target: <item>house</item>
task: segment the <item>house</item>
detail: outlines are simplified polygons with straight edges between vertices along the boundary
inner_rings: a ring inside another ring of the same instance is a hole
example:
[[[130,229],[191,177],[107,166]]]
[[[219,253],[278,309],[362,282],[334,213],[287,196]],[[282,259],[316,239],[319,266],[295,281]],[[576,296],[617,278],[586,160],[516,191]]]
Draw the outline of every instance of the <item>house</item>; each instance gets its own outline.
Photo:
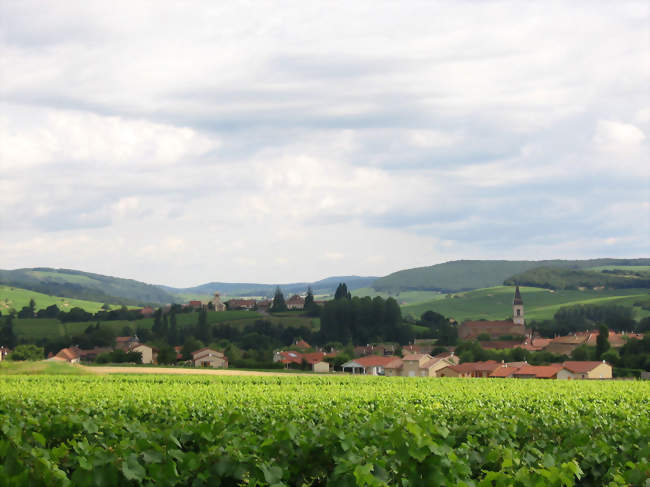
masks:
[[[458,333],[459,339],[464,340],[474,340],[483,335],[488,335],[491,340],[497,340],[502,337],[506,336],[517,337],[522,337],[518,342],[523,342],[526,332],[524,317],[524,309],[523,300],[520,293],[519,286],[517,286],[515,292],[512,309],[513,313],[512,319],[500,321],[467,321],[462,323],[459,328]]]
[[[196,367],[228,368],[228,359],[223,353],[207,347],[192,352],[192,363]]]
[[[299,339],[301,340],[296,340],[293,346],[301,350],[307,350],[313,347],[303,339]]]
[[[203,306],[201,301],[197,300],[190,300],[187,306],[192,308],[195,310],[200,310]]]
[[[603,360],[602,362],[596,361],[565,361],[562,365],[566,372],[557,377],[559,379],[609,379],[613,378],[611,365],[607,363]]]
[[[286,305],[289,310],[300,310],[304,309],[304,305],[305,299],[302,297],[298,295],[294,295],[285,301]]]
[[[524,379],[528,378],[545,379],[559,379],[558,375],[563,369],[562,364],[554,364],[543,366],[535,366],[526,364],[515,371],[512,375],[515,378]]]
[[[68,347],[70,348],[65,348],[59,351],[56,355],[59,359],[65,360],[67,362],[72,364],[80,362],[80,358],[81,356],[79,347]]]
[[[360,346],[354,347],[353,353],[354,357],[360,357],[373,354],[378,355],[391,356],[395,354],[396,348],[396,344],[392,343],[378,343],[376,344],[368,344],[365,346]]]
[[[227,309],[232,310],[252,310],[256,308],[256,299],[232,299],[226,302]]]
[[[268,311],[272,305],[272,300],[266,299],[262,300],[261,300],[256,303],[257,310],[263,312],[268,312]]]
[[[141,353],[142,361],[143,364],[150,364],[157,363],[158,350],[145,344],[137,343],[128,350],[132,352],[137,352]]]
[[[439,370],[436,374],[440,377],[489,377],[492,372],[501,365],[492,359],[487,361],[475,362],[467,362],[460,364],[447,366]]]
[[[391,356],[368,355],[364,357],[356,358],[347,362],[342,365],[342,371],[354,374],[379,375],[385,375],[384,366],[391,363],[397,357]]]
[[[215,292],[212,301],[211,301],[213,305],[215,311],[219,311],[219,312],[227,310],[226,309],[226,305],[221,301],[220,294],[219,292]]]
[[[86,362],[90,362],[94,361],[97,357],[102,354],[110,353],[114,349],[111,347],[95,347],[91,349],[79,349],[80,356],[80,360]]]
[[[154,309],[153,308],[149,306],[146,306],[140,310],[141,315],[145,318],[147,318],[152,317],[154,313]]]
[[[135,336],[121,336],[115,338],[115,348],[120,349],[125,351],[129,351],[135,345],[139,344],[139,339],[136,334]]]
[[[402,361],[403,363],[400,375],[408,377],[436,377],[438,371],[447,367],[458,364],[458,359],[452,354],[445,353],[440,356],[433,357],[427,354],[409,354],[403,357]]]

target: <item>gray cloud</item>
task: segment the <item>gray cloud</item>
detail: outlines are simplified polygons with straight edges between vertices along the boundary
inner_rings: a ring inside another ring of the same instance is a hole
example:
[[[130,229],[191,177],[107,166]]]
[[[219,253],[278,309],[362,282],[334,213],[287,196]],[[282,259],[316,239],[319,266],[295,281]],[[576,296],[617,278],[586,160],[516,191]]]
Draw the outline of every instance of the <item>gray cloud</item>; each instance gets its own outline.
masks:
[[[454,2],[399,5],[387,1],[344,4],[258,2],[253,13],[246,5],[205,3],[191,9],[173,3],[85,2],[82,7],[24,1],[1,4],[0,69],[4,74],[0,108],[0,247],[6,267],[57,264],[184,286],[218,279],[258,281],[309,280],[335,273],[379,274],[447,259],[476,257],[523,258],[634,256],[648,253],[650,96],[648,92],[648,7],[645,2],[571,3]],[[287,267],[286,261],[297,260],[305,265]]]

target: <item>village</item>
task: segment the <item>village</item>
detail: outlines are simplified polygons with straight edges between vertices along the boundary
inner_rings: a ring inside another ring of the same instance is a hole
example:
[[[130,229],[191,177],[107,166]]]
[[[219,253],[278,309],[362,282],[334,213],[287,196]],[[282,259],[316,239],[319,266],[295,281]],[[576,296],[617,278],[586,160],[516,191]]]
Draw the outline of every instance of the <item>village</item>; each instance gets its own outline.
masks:
[[[331,347],[327,350],[310,345],[307,341],[297,338],[290,348],[274,350],[273,363],[285,369],[320,374],[330,373],[394,377],[516,378],[556,379],[560,380],[581,379],[613,379],[612,366],[605,360],[569,360],[543,365],[529,364],[526,360],[512,361],[497,360],[461,361],[455,346],[437,347],[435,340],[417,339],[406,345],[390,342],[375,343],[348,348],[348,355]],[[458,325],[458,335],[461,340],[478,343],[484,349],[502,350],[519,348],[531,352],[545,351],[560,356],[569,356],[580,346],[596,346],[599,330],[584,331],[552,338],[542,338],[526,327],[523,298],[517,285],[513,299],[511,319],[498,321],[466,321]],[[158,349],[141,341],[137,335],[116,337],[114,346],[85,349],[70,345],[45,360],[74,364],[100,362],[97,357],[114,357],[116,353],[123,358],[122,362],[134,362],[150,366],[158,364]],[[230,366],[225,352],[206,345],[189,353],[180,346],[175,346],[176,366],[187,368],[202,368],[225,369]],[[195,300],[186,303],[185,308],[223,311],[227,309],[267,311],[271,304],[271,300],[232,299],[223,304],[218,291],[208,303]],[[643,339],[641,334],[609,332],[607,338],[612,349],[621,348],[629,339]],[[301,310],[305,304],[304,296],[293,295],[286,302],[288,309]],[[10,351],[4,347],[0,352],[0,361]],[[152,308],[142,308],[142,314],[152,314]]]

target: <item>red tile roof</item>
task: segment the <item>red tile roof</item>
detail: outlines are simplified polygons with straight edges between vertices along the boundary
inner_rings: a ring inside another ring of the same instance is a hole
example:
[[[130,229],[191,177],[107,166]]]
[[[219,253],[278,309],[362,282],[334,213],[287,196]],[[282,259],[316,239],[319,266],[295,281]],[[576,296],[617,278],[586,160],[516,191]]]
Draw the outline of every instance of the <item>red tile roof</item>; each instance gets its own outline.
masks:
[[[429,357],[431,357],[425,354],[419,354],[415,353],[413,354],[408,354],[403,357],[404,362],[405,361],[418,361],[422,359],[422,358]]]
[[[525,365],[519,368],[514,374],[514,376],[532,376],[536,378],[552,378],[556,376],[559,371],[563,368],[562,364],[552,364],[545,366],[539,366]]]
[[[295,342],[295,346],[303,349],[307,349],[311,348],[311,345],[304,340],[300,340]]]
[[[355,362],[365,367],[380,366],[384,366],[391,363],[397,357],[393,356],[368,355],[370,356],[361,357],[353,360]]]
[[[496,361],[492,360],[477,362],[466,362],[461,364],[450,366],[449,368],[459,373],[463,374],[481,371],[490,372],[496,369],[499,365]]]
[[[499,377],[503,378],[505,377],[509,377],[515,373],[518,369],[517,367],[507,367],[503,365],[499,366],[495,370],[490,373],[489,377]]]
[[[605,362],[595,361],[565,361],[562,365],[568,370],[574,373],[586,373],[592,370]]]

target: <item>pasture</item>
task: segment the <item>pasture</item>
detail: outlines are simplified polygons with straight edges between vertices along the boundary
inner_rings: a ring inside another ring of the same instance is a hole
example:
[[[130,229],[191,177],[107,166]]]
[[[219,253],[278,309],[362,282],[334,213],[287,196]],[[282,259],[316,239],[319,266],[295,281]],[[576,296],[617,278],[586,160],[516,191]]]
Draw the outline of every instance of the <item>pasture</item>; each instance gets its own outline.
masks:
[[[512,301],[514,293],[514,287],[508,286],[499,286],[449,295],[424,303],[402,306],[402,315],[418,318],[427,310],[431,310],[455,319],[460,322],[470,319],[479,319],[498,320],[510,318],[512,314]],[[586,290],[582,291],[576,290],[551,291],[546,289],[530,287],[520,287],[524,303],[526,320],[533,320],[551,319],[560,307],[581,304],[617,304],[632,307],[634,303],[640,299],[647,298],[649,294],[647,289],[601,290],[602,291]],[[646,316],[650,315],[650,312],[639,307],[634,307],[637,319]]]
[[[30,299],[34,299],[36,306],[36,310],[44,309],[54,304],[64,311],[68,311],[74,307],[79,307],[89,312],[95,313],[100,310],[104,303],[64,297],[53,296],[25,289],[18,288],[11,286],[0,285],[0,312],[6,316],[11,308],[19,312],[24,306],[28,306]]]

